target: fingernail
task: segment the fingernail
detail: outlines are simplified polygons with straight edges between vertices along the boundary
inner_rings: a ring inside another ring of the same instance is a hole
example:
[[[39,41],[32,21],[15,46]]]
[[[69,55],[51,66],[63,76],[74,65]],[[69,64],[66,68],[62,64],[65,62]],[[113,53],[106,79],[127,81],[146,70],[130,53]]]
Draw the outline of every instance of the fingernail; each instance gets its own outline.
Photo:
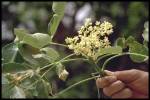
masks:
[[[114,72],[107,70],[105,70],[105,73],[108,75],[114,75]]]

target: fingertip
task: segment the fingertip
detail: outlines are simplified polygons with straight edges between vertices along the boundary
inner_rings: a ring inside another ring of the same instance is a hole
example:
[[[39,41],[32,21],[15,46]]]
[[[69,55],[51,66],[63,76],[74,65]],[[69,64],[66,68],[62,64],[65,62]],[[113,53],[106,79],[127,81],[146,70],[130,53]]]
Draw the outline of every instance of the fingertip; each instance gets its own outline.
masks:
[[[96,80],[96,84],[98,88],[103,88],[107,86],[116,81],[117,81],[117,77],[115,76],[104,76],[106,77],[99,78]]]
[[[104,71],[106,74],[112,76],[110,75],[114,75],[114,72],[108,70],[104,70]]]

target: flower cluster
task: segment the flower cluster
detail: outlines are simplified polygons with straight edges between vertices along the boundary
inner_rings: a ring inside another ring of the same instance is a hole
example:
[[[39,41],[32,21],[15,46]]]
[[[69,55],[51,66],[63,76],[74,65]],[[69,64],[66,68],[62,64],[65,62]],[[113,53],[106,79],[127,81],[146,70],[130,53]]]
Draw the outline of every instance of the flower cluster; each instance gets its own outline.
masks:
[[[95,25],[92,25],[92,22],[90,18],[87,18],[85,21],[84,25],[82,26],[81,27],[79,31],[78,32],[78,36],[72,37],[74,38],[68,38],[67,36],[66,40],[65,40],[68,45],[69,49],[70,49],[74,50],[75,54],[80,55],[80,54],[84,56],[92,58],[94,60],[98,59],[97,58],[96,54],[99,49],[101,48],[105,48],[110,47],[110,43],[108,39],[108,35],[110,35],[113,31],[112,26],[113,28],[112,24],[106,21],[105,21],[102,23],[101,23],[98,21],[95,22]]]

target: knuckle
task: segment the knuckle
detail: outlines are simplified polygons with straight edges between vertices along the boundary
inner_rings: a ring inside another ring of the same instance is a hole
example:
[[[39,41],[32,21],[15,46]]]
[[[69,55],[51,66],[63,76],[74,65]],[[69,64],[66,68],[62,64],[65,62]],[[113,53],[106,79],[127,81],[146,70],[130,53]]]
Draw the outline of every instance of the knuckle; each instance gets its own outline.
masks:
[[[136,73],[138,73],[140,71],[136,69],[131,69],[131,72]]]
[[[119,90],[123,88],[124,88],[125,84],[121,81],[119,79],[116,83],[116,87],[117,85]]]
[[[127,87],[124,91],[126,92],[127,97],[131,97],[132,95],[132,91],[128,88]]]
[[[123,82],[119,80],[117,82],[116,80],[116,85],[123,85]]]

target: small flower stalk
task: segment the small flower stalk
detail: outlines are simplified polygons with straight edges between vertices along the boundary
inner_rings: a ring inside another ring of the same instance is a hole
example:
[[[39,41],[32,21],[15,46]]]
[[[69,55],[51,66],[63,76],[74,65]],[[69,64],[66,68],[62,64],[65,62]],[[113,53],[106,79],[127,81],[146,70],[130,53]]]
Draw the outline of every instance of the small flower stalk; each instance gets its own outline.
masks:
[[[100,48],[105,48],[110,47],[110,43],[108,39],[108,36],[113,32],[113,28],[112,24],[106,21],[105,21],[102,23],[99,22],[101,21],[96,21],[94,25],[92,25],[92,20],[89,18],[88,17],[85,21],[84,25],[82,26],[81,27],[79,31],[78,32],[78,36],[72,37],[74,38],[67,37],[65,41],[69,48],[69,49],[74,50],[74,51],[76,55],[80,55],[85,56],[94,60],[94,62],[97,58],[97,55],[96,54],[99,49],[100,51]]]

